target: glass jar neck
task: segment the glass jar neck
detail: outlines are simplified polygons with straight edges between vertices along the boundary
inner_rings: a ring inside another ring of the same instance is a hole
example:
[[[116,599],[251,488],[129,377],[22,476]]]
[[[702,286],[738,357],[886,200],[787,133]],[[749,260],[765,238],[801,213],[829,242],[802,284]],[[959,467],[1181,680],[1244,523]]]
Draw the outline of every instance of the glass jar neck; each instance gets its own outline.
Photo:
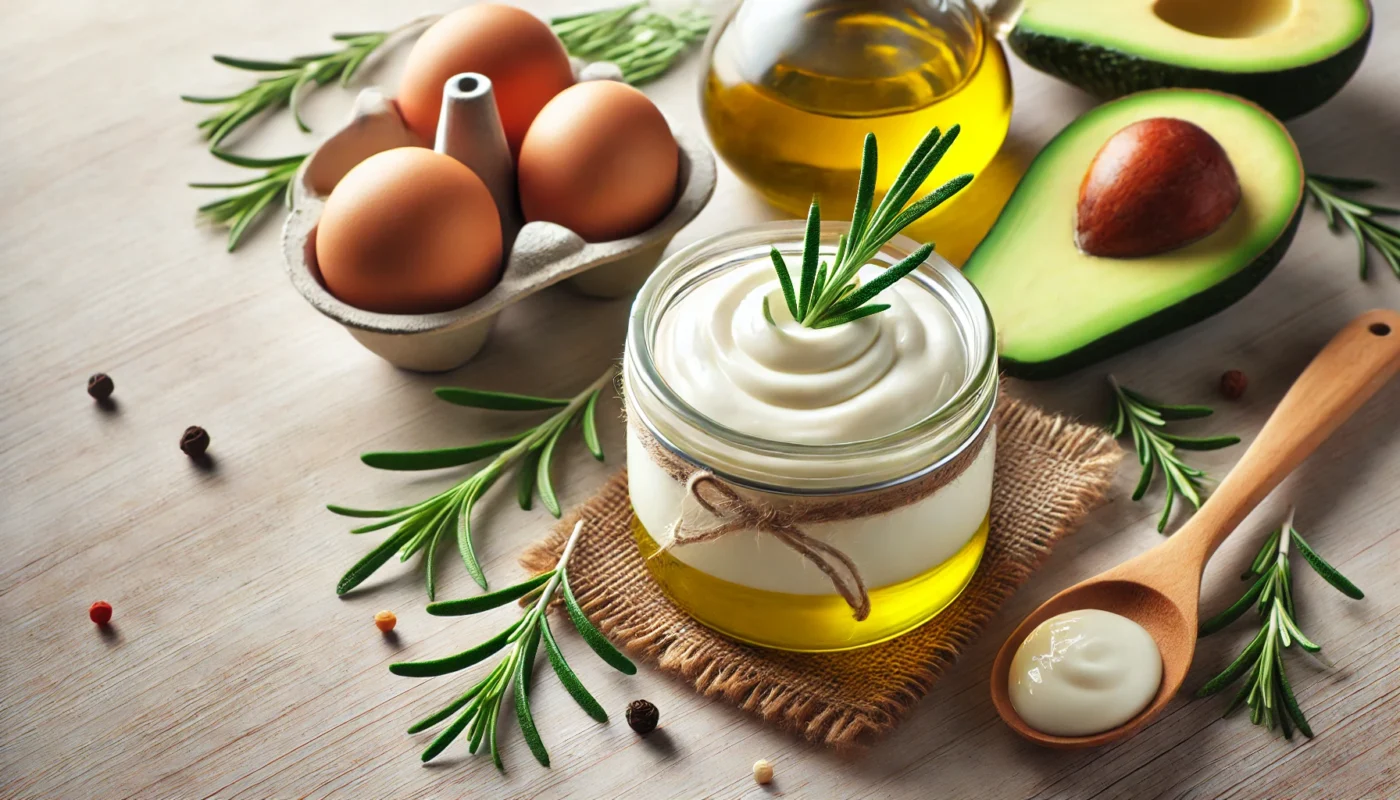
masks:
[[[634,302],[629,323],[623,373],[630,424],[643,427],[657,444],[737,485],[784,494],[829,494],[890,487],[923,476],[959,454],[990,422],[998,391],[995,338],[987,308],[971,284],[953,267],[937,256],[906,278],[935,295],[952,317],[964,354],[964,373],[951,399],[911,426],[874,439],[836,444],[797,444],[743,433],[704,415],[674,391],[657,368],[653,355],[658,323],[674,304],[697,286],[725,272],[766,257],[774,245],[792,263],[800,263],[803,223],[790,221],[752,227],[703,240],[671,256],[653,273]],[[897,236],[871,262],[892,265],[917,248],[914,241]],[[822,230],[822,247],[834,251],[844,223],[826,223]]]

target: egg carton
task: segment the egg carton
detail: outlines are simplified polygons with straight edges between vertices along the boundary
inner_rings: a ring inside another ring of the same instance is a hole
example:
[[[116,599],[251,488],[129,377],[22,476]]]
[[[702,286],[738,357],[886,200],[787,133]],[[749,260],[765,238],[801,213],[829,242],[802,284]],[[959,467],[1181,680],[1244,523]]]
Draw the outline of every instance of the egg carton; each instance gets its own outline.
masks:
[[[648,230],[627,238],[603,242],[587,242],[569,229],[550,222],[530,222],[521,227],[508,254],[500,282],[484,296],[458,309],[430,314],[392,314],[363,310],[339,300],[325,288],[316,260],[315,241],[317,224],[332,188],[356,165],[376,153],[402,146],[422,146],[402,120],[393,101],[374,89],[364,89],[357,98],[349,122],[312,152],[303,164],[292,185],[293,208],[283,228],[283,252],[292,283],[314,308],[342,325],[363,346],[396,366],[417,371],[446,371],[466,363],[483,348],[496,316],[505,308],[555,283],[566,282],[581,294],[602,298],[619,298],[635,292],[658,263],[674,235],[700,212],[713,193],[716,180],[715,160],[705,143],[668,120],[679,148],[679,170],[675,202],[667,214]]]

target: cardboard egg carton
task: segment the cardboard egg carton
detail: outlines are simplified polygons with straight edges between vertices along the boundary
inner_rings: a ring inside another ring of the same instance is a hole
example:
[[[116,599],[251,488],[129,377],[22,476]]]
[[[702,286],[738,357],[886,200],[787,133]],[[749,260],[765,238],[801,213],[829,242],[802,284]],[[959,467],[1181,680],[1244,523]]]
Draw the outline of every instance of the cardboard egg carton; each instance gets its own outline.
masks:
[[[360,344],[399,367],[420,371],[448,371],[466,362],[483,348],[497,313],[551,285],[565,281],[584,295],[616,299],[636,291],[655,267],[674,235],[700,212],[713,193],[716,177],[714,158],[701,139],[671,125],[679,150],[679,168],[675,203],[652,228],[630,237],[606,242],[587,242],[568,228],[548,222],[530,222],[520,228],[509,251],[500,282],[484,296],[460,308],[431,314],[389,314],[358,309],[334,297],[323,284],[316,260],[315,241],[317,224],[331,190],[353,167],[374,154],[397,147],[422,145],[406,127],[393,102],[376,89],[366,89],[359,94],[349,122],[308,156],[292,185],[293,207],[283,228],[283,252],[292,283],[317,310],[341,324]]]

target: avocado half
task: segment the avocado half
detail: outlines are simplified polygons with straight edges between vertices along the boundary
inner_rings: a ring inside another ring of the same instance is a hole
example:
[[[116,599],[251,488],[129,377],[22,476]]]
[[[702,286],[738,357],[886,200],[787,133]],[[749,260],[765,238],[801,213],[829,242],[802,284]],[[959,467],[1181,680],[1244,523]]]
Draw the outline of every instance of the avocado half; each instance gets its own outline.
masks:
[[[1031,379],[1053,378],[1204,319],[1242,298],[1277,264],[1292,241],[1302,211],[1304,171],[1295,144],[1282,124],[1256,105],[1226,94],[1195,90],[1161,90],[1136,94],[1095,108],[1066,127],[1034,159],[993,226],[962,268],[989,304],[1001,344],[1002,367],[1009,376]],[[1241,183],[1241,200],[1232,215],[1214,232],[1180,249],[1142,258],[1123,259],[1088,256],[1076,247],[1074,236],[1078,191],[1092,160],[1109,137],[1134,122],[1159,116],[1193,122],[1213,136],[1224,149]]]
[[[1255,102],[1284,120],[1319,106],[1339,91],[1361,64],[1371,35],[1373,17],[1368,0],[1032,0],[1027,0],[1006,41],[1027,64],[1107,100],[1141,90],[1174,87],[1211,89],[1235,94]]]

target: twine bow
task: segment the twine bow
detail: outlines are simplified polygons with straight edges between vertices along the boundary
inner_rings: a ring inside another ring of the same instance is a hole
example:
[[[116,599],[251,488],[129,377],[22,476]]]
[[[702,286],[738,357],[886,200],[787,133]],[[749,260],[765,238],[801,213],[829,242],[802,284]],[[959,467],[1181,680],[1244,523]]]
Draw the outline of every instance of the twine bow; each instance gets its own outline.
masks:
[[[661,548],[711,541],[743,530],[757,530],[771,535],[815,564],[831,581],[836,590],[853,610],[855,620],[862,621],[868,617],[871,606],[866,586],[854,562],[842,551],[808,535],[798,526],[796,517],[746,500],[708,470],[697,470],[686,478],[686,496],[693,498],[697,504],[719,522],[707,528],[695,529],[685,524],[682,516],[672,527],[670,540]]]

